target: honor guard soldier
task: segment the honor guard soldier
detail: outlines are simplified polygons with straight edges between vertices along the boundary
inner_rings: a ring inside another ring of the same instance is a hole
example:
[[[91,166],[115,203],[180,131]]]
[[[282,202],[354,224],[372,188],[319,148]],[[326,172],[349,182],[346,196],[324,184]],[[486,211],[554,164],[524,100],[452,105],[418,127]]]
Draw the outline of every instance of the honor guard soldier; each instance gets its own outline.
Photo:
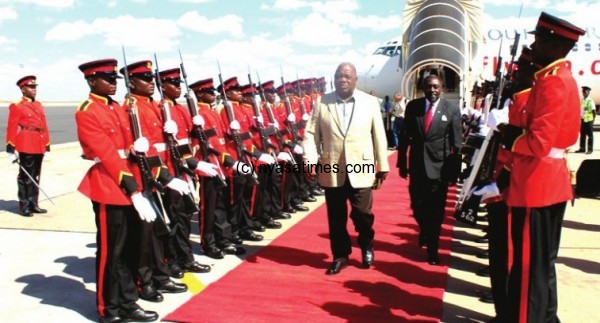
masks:
[[[196,158],[218,165],[218,176],[212,178],[202,177],[200,185],[201,198],[200,213],[200,232],[202,249],[205,255],[214,259],[223,259],[225,254],[236,255],[245,254],[245,249],[235,245],[243,243],[239,237],[234,237],[231,224],[228,219],[231,202],[229,197],[226,193],[227,178],[233,176],[234,169],[246,169],[239,166],[238,162],[230,156],[235,155],[232,141],[226,138],[227,128],[223,123],[220,115],[215,106],[216,91],[213,79],[209,78],[188,85],[198,100],[197,107],[198,115],[193,118],[194,125],[200,127],[203,133],[196,135],[206,142],[199,141],[199,148],[196,153]]]
[[[78,190],[92,201],[97,229],[96,242],[96,280],[97,286],[96,306],[101,322],[139,321],[146,322],[158,320],[157,312],[143,310],[136,302],[138,298],[137,288],[132,273],[126,264],[138,253],[126,247],[134,243],[132,233],[140,223],[133,220],[139,217],[143,222],[150,223],[157,217],[149,201],[140,192],[140,176],[138,167],[128,160],[129,150],[134,143],[127,112],[115,101],[110,96],[115,94],[117,81],[117,61],[113,59],[103,59],[82,64],[78,67],[83,73],[90,88],[89,98],[80,105],[75,115],[78,135],[84,158],[96,162],[87,172],[79,186]]]
[[[133,106],[137,106],[140,130],[142,137],[146,139],[148,150],[140,151],[150,157],[157,157],[162,161],[162,165],[153,169],[155,178],[168,189],[176,191],[181,195],[191,193],[188,184],[172,175],[169,171],[166,162],[168,158],[163,131],[169,132],[168,126],[164,126],[159,106],[152,98],[155,88],[151,61],[140,61],[121,68],[120,73],[125,75],[126,70],[129,78],[129,86],[131,90],[131,98],[128,98],[123,106],[126,110]],[[138,281],[140,288],[140,297],[145,300],[153,302],[160,302],[164,299],[161,293],[179,293],[187,291],[187,285],[173,282],[170,278],[171,273],[165,260],[164,252],[166,236],[158,237],[154,223],[140,222],[139,238],[139,257],[137,265]],[[155,192],[155,197],[160,203],[160,192]]]
[[[581,108],[577,85],[572,75],[569,62],[565,58],[578,40],[586,32],[564,20],[542,12],[534,32],[535,40],[531,45],[533,62],[543,66],[534,76],[535,81],[524,110],[526,122],[522,128],[508,124],[503,131],[502,145],[513,153],[513,165],[511,173],[507,202],[512,214],[511,232],[513,241],[514,259],[509,278],[508,298],[509,302],[509,322],[558,322],[557,282],[555,266],[559,247],[562,223],[567,201],[573,198],[569,171],[565,158],[565,149],[575,144],[579,134]]]
[[[230,120],[227,110],[227,105],[221,112],[221,116],[223,123],[229,125],[229,130],[232,134],[236,130],[241,136],[249,138],[242,138],[243,142],[241,147],[242,155],[235,156],[239,161],[247,157],[243,155],[252,155],[252,160],[248,160],[245,164],[254,168],[254,164],[270,164],[275,162],[273,157],[262,153],[256,146],[252,139],[252,135],[250,129],[253,123],[252,116],[247,113],[240,103],[242,101],[241,88],[236,77],[231,77],[223,82],[218,88],[219,93],[225,93],[227,102],[232,110],[234,120]],[[263,240],[263,236],[256,234],[252,231],[265,232],[265,227],[256,223],[250,218],[251,200],[251,193],[254,188],[252,182],[257,180],[254,173],[249,175],[239,174],[246,167],[241,167],[234,171],[233,176],[229,178],[227,189],[229,191],[227,195],[231,197],[228,218],[232,226],[232,230],[234,237],[239,236],[242,240],[259,241]]]
[[[162,109],[169,109],[162,113],[170,119],[165,121],[165,125],[171,121],[171,125],[164,128],[172,132],[164,134],[171,137],[170,146],[169,162],[170,170],[180,179],[192,183],[192,173],[199,176],[212,177],[217,175],[216,165],[197,160],[192,155],[190,136],[192,129],[192,119],[187,109],[175,101],[181,96],[181,72],[179,67],[159,72],[164,100]],[[184,196],[173,190],[169,190],[169,194],[165,194],[165,202],[173,218],[171,225],[175,232],[173,236],[168,238],[168,246],[166,252],[167,260],[173,277],[183,278],[183,272],[205,273],[211,270],[210,266],[198,263],[194,259],[190,238],[191,228],[191,218],[197,210],[193,196],[188,194],[188,201],[184,200]],[[193,207],[187,205],[192,202]]]
[[[36,76],[30,75],[19,79],[16,83],[23,95],[19,101],[12,103],[9,107],[9,112],[6,139],[6,150],[9,161],[18,163],[20,167],[17,179],[20,214],[29,218],[35,213],[47,213],[47,210],[40,208],[38,202],[42,162],[45,154],[50,153],[50,139],[44,109],[41,103],[36,100],[37,89]]]

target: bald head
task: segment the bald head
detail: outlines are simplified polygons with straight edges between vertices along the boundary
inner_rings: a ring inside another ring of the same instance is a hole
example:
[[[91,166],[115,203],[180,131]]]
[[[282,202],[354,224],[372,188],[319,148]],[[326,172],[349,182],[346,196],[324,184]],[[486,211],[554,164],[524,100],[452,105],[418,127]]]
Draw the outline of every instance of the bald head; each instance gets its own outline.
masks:
[[[344,99],[350,98],[353,94],[356,84],[357,79],[356,74],[356,70],[355,66],[351,63],[347,62],[343,62],[337,67],[334,77],[334,81],[337,95],[341,98]]]

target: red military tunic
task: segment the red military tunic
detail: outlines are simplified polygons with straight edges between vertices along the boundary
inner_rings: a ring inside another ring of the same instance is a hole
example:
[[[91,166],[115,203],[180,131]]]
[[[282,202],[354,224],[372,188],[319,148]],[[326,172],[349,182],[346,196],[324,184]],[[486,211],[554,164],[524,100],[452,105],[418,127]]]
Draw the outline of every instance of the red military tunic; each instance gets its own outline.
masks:
[[[6,138],[6,150],[9,154],[15,151],[31,154],[42,154],[46,151],[50,151],[50,141],[47,123],[43,106],[39,101],[34,101],[24,96],[20,101],[13,103],[9,107],[9,113]]]
[[[169,111],[171,120],[176,123],[178,132],[175,136],[177,146],[187,145],[191,146],[193,144],[190,138],[191,131],[193,126],[191,117],[188,110],[183,106],[174,101],[169,99],[165,99],[165,104]],[[181,157],[186,161],[186,166],[194,170],[198,163],[192,158],[192,154],[185,154]],[[168,153],[169,168],[172,172],[177,163],[173,161],[171,155]]]
[[[513,154],[513,168],[511,174],[510,189],[508,194],[507,205],[515,207],[543,207],[570,200],[573,196],[570,181],[569,171],[565,158],[561,156],[561,152],[576,143],[579,134],[580,122],[580,107],[578,87],[572,75],[566,59],[559,59],[534,74],[535,84],[532,88],[528,101],[523,112],[525,120],[524,128],[526,132],[515,141],[511,150]]]
[[[230,140],[225,139],[227,128],[224,124],[218,111],[213,110],[209,104],[200,102],[198,104],[198,112],[203,118],[205,122],[204,129],[205,131],[215,129],[216,135],[208,138],[209,142],[213,149],[219,152],[218,160],[222,170],[226,174],[231,175],[233,169],[229,168],[233,165],[228,165],[227,157],[236,156],[235,144]],[[196,151],[196,158],[203,161],[208,156],[203,156],[201,150]],[[232,163],[230,159],[228,163]]]
[[[96,162],[87,172],[79,186],[78,190],[93,201],[104,204],[121,205],[132,205],[131,199],[126,195],[138,190],[139,172],[136,166],[128,161],[127,156],[133,141],[133,137],[128,116],[125,110],[116,102],[106,97],[90,94],[88,99],[82,103],[75,114],[78,136],[85,158]],[[138,178],[137,182],[134,177]]]
[[[239,132],[242,133],[250,132],[253,122],[252,113],[250,113],[237,102],[233,101],[228,101],[233,110],[235,120],[239,121],[240,127]],[[255,148],[254,138],[251,139],[244,140],[244,145],[249,152],[253,152]],[[228,127],[232,120],[229,120],[227,112],[225,108],[221,112],[222,123]],[[238,160],[242,160],[242,156],[236,156]]]

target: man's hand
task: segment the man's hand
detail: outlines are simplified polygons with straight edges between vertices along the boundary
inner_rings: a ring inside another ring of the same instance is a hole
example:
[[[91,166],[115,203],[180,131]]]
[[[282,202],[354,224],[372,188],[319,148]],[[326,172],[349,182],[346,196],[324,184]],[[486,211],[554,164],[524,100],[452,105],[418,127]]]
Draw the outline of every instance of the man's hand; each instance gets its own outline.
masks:
[[[236,161],[233,165],[232,167],[238,174],[243,175],[248,175],[252,174],[252,168],[251,166],[239,161]]]
[[[492,130],[496,131],[500,131],[499,126],[504,124],[508,124],[509,119],[508,114],[508,109],[504,108],[506,109],[494,109],[489,112],[487,119],[487,124]]]
[[[496,183],[491,183],[477,190],[473,189],[473,194],[482,197],[482,201],[484,201],[490,198],[492,198],[500,195],[500,191]]]
[[[308,113],[304,113],[302,116],[302,120],[307,121],[308,121],[309,117],[309,114]]]
[[[399,176],[404,179],[407,179],[408,175],[408,169],[404,168],[399,168]]]
[[[15,153],[9,153],[8,152],[7,157],[10,163],[15,163],[17,161],[18,157]]]
[[[287,118],[287,122],[288,121],[292,123],[296,121],[296,116],[292,113],[290,113]]]
[[[167,120],[164,124],[163,128],[164,132],[169,134],[176,135],[178,132],[178,128],[176,123],[172,120]]]
[[[229,124],[231,130],[239,130],[241,128],[240,124],[237,120],[233,120],[230,124],[230,126]]]
[[[156,218],[156,213],[152,207],[148,199],[139,192],[136,192],[131,195],[131,199],[134,207],[138,213],[139,216],[142,221],[153,222]]]
[[[171,189],[178,192],[181,195],[188,194],[191,192],[188,183],[178,178],[175,178],[169,182],[166,186]]]
[[[279,152],[277,156],[277,160],[279,161],[286,162],[291,162],[292,158],[289,153],[283,152]]]
[[[45,160],[49,160],[51,155],[50,152],[51,151],[46,151],[44,154],[44,158]]]
[[[257,160],[258,163],[261,164],[274,164],[276,161],[274,157],[269,154],[262,153],[260,156]]]
[[[315,164],[311,164],[307,163],[304,166],[304,173],[305,173],[307,178],[311,180],[315,178],[317,176]]]
[[[133,148],[135,152],[142,153],[147,153],[149,149],[149,143],[146,137],[141,137],[137,139],[136,139],[133,145]]]
[[[303,153],[303,149],[301,145],[297,144],[296,144],[293,149],[293,152],[298,155],[302,155]]]
[[[216,165],[203,161],[199,161],[199,162],[195,170],[195,171],[199,176],[208,177],[213,177],[218,175],[218,171],[217,173],[218,168]]]
[[[205,122],[204,118],[200,115],[195,115],[192,120],[194,125],[198,126],[203,127],[205,126]]]
[[[255,117],[258,123],[262,125],[264,125],[264,120],[263,116],[259,115],[260,116]]]

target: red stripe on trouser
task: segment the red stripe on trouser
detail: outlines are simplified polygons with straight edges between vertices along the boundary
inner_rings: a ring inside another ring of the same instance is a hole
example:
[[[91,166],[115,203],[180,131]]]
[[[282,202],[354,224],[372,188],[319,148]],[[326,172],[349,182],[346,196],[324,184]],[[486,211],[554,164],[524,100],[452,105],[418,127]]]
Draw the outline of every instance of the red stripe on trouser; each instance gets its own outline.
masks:
[[[254,217],[254,207],[257,191],[257,189],[258,185],[256,185],[252,187],[252,192],[250,202],[250,206],[249,213],[250,217]]]
[[[98,312],[101,316],[105,316],[104,309],[105,311],[104,289],[108,247],[106,204],[99,204],[99,232],[100,242],[99,251],[97,257],[99,257],[98,279],[97,286],[97,307]]]
[[[206,198],[205,197],[205,190],[204,192],[205,185],[200,185],[200,193],[199,193],[201,197],[200,202],[199,222],[200,228],[199,226],[199,230],[201,237],[201,245],[204,237],[204,233],[203,230],[205,227],[204,221],[205,219],[204,211],[205,209],[205,202]],[[205,177],[202,177],[201,183],[204,184],[209,180]]]
[[[229,177],[231,186],[229,190],[230,190],[230,205],[233,205],[234,203],[234,191],[235,187],[233,180],[233,175],[230,175]]]
[[[514,258],[514,254],[512,238],[512,214],[511,209],[512,208],[508,207],[507,218],[507,241],[508,245],[507,252],[507,273],[510,274]]]
[[[522,265],[520,297],[519,312],[519,322],[523,323],[527,323],[528,313],[529,289],[530,272],[531,244],[531,208],[526,208],[523,228],[522,251]]]

